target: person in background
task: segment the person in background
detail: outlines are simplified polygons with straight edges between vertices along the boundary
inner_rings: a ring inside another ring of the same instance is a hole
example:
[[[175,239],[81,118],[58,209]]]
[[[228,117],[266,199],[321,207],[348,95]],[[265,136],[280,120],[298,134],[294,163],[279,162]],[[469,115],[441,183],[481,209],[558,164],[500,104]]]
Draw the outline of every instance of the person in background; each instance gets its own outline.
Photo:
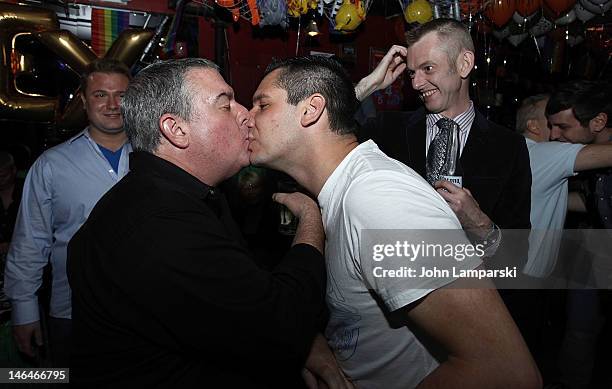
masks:
[[[5,291],[12,304],[12,321],[14,337],[20,351],[29,356],[35,356],[35,348],[43,345],[37,292],[41,285],[43,276],[43,268],[50,262],[52,276],[48,326],[49,356],[54,367],[69,367],[71,323],[71,293],[66,274],[66,253],[68,241],[88,217],[90,211],[103,194],[120,180],[128,172],[128,155],[132,149],[123,130],[123,122],[120,110],[120,102],[131,77],[129,70],[123,63],[109,59],[100,59],[91,63],[82,75],[80,92],[90,125],[81,132],[67,141],[44,152],[34,163],[27,174],[13,236],[8,253],[5,274]]]
[[[474,244],[482,244],[487,248],[485,266],[492,268],[516,267],[521,270],[528,259],[528,231],[530,227],[531,177],[528,152],[524,137],[490,121],[475,107],[469,93],[470,77],[475,61],[474,43],[466,26],[453,19],[438,18],[406,32],[407,47],[392,46],[372,73],[360,80],[355,87],[357,98],[361,101],[374,91],[384,89],[406,70],[413,86],[424,106],[412,112],[380,112],[376,117],[363,123],[359,136],[360,140],[373,139],[384,153],[406,164],[427,179],[448,203],[455,213]],[[459,136],[459,160],[457,170],[463,181],[461,188],[448,181],[440,179],[435,151],[444,147],[445,131],[458,126]],[[532,338],[531,312],[525,302],[530,300],[529,291],[512,289],[519,286],[514,278],[499,292],[529,345]]]
[[[5,151],[0,151],[0,246],[0,254],[3,260],[8,250],[9,243],[11,239],[19,205],[21,200],[23,185],[23,180],[17,179],[17,168],[12,155]]]
[[[550,95],[543,94],[527,97],[516,112],[516,130],[525,136],[530,157],[530,163],[533,180],[531,194],[531,220],[532,228],[529,249],[529,259],[524,271],[535,277],[545,277],[552,272],[558,255],[561,236],[558,234],[563,228],[568,207],[568,178],[582,171],[612,167],[612,144],[588,144],[549,141],[551,133],[545,111]]]
[[[579,80],[566,83],[552,93],[546,105],[545,111],[551,132],[550,139],[570,144],[604,145],[612,142],[612,98],[609,83]],[[589,388],[592,379],[598,341],[605,322],[605,316],[610,313],[610,304],[603,302],[610,299],[610,291],[593,289],[575,289],[567,291],[567,318],[563,343],[559,357],[560,382],[573,389]],[[598,229],[612,229],[612,169],[608,167],[587,172],[586,209],[590,216],[592,227]],[[609,245],[612,240],[610,236],[589,243],[589,232],[585,230],[586,244],[596,246],[607,245],[608,249],[602,250],[609,253],[612,249]],[[610,274],[609,260],[603,262],[608,268],[604,273]],[[593,273],[598,273],[598,269],[594,268]]]

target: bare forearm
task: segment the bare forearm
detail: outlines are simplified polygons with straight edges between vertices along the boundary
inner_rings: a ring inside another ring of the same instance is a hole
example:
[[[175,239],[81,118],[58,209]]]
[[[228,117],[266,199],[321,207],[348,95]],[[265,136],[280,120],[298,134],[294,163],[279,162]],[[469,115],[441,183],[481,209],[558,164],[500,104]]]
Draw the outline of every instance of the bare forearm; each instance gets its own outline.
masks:
[[[301,217],[298,225],[293,243],[293,245],[303,243],[311,245],[316,248],[322,253],[324,253],[324,248],[325,236],[320,215],[308,213]]]
[[[371,82],[368,75],[360,80],[358,84],[355,86],[355,90],[356,96],[359,101],[362,101],[372,94],[372,93],[376,91],[375,85]]]
[[[584,147],[580,150],[576,158],[574,169],[575,172],[612,166],[612,144],[592,144]]]
[[[461,387],[462,389],[499,388],[541,388],[541,380],[537,372],[529,371],[530,372],[520,371],[512,366],[505,366],[502,364],[495,364],[490,361],[466,360],[451,357],[443,363],[420,383],[418,389]]]

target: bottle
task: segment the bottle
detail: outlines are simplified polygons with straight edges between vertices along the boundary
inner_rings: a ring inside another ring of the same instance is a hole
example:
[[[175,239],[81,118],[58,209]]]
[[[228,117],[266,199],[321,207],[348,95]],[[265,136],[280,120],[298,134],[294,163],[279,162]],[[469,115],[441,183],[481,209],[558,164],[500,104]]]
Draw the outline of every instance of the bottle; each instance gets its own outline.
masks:
[[[460,143],[459,126],[455,124],[449,134],[449,147],[444,166],[441,170],[440,174],[440,178],[451,182],[461,188],[462,186],[462,171],[460,161]]]

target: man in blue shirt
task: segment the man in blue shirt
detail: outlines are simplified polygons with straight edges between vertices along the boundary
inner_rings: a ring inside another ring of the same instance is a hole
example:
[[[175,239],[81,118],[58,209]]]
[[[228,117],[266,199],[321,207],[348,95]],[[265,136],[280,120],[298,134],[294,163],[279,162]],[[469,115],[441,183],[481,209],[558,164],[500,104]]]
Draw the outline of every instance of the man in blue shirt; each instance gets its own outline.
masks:
[[[5,273],[5,291],[13,306],[12,316],[13,332],[19,350],[30,357],[35,355],[35,346],[43,346],[37,292],[42,282],[43,267],[50,261],[52,272],[51,295],[48,325],[51,363],[57,367],[69,367],[69,342],[71,330],[71,292],[65,271],[67,242],[86,220],[91,210],[101,196],[128,172],[128,155],[132,149],[123,130],[123,121],[120,109],[120,101],[128,85],[131,76],[128,68],[117,60],[101,59],[90,64],[81,79],[81,95],[90,125],[83,131],[66,142],[47,150],[35,162],[27,175],[13,237],[7,258]]]

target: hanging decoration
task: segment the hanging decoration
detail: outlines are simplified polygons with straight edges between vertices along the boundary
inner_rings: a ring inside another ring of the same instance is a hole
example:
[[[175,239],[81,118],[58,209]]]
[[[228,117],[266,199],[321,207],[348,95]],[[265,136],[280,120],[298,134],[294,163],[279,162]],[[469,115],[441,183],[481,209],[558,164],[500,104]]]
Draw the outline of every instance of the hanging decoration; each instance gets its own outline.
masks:
[[[542,16],[538,22],[532,27],[528,31],[535,37],[537,37],[545,34],[549,32],[554,26],[554,24],[549,20],[546,17]]]
[[[0,43],[2,60],[0,62],[0,119],[5,120],[23,121],[35,123],[53,123],[59,128],[67,129],[82,128],[85,117],[81,100],[78,95],[78,90],[73,91],[65,106],[61,109],[59,98],[18,90],[16,86],[16,73],[25,71],[26,69],[11,68],[12,64],[20,64],[23,56],[16,45],[16,35],[31,35],[57,56],[59,60],[77,73],[82,73],[88,64],[98,57],[90,48],[71,32],[59,29],[57,17],[53,11],[40,8],[4,3],[0,3]],[[138,60],[154,35],[153,31],[141,29],[126,29],[117,38],[105,53],[103,57],[121,60],[130,68]]]
[[[580,0],[580,2],[585,9],[597,15],[602,15],[612,9],[612,0],[608,0],[603,2],[600,0],[597,3],[591,0]]]
[[[512,17],[513,20],[518,26],[519,24],[522,28],[524,25],[525,29],[531,28],[537,21],[538,21],[541,16],[542,12],[538,10],[527,16],[524,16],[517,11],[515,11]]]
[[[335,18],[335,29],[341,31],[354,31],[365,19],[365,10],[363,9],[361,1],[358,0],[354,3],[349,0],[345,0],[343,4],[338,11]]]
[[[575,4],[577,0],[544,0],[544,2],[548,7],[555,15],[557,17],[571,9]]]
[[[104,55],[109,48],[122,31],[129,27],[129,13],[120,11],[94,8],[91,13],[91,44],[92,48],[97,55]]]
[[[287,3],[283,1],[273,0],[258,0],[257,4],[259,9],[260,20],[259,25],[261,27],[268,25],[272,26],[274,25],[278,25],[285,29],[288,27],[287,7]]]
[[[516,47],[522,43],[528,36],[528,33],[521,33],[519,34],[511,35],[508,37],[508,41],[515,47]]]
[[[432,20],[433,15],[433,11],[430,3],[426,0],[414,0],[407,5],[404,10],[404,14],[405,20],[409,23],[417,23],[422,24]]]
[[[595,17],[595,14],[591,12],[584,8],[584,7],[581,3],[577,3],[574,7],[574,10],[576,14],[576,17],[583,23],[588,21],[594,17]]]
[[[498,27],[502,27],[511,19],[514,12],[516,8],[515,0],[493,0],[490,4],[485,11],[487,17]]]
[[[541,8],[542,4],[542,0],[517,0],[516,3],[516,13],[525,18],[533,14]]]
[[[511,28],[510,24],[507,24],[506,26],[500,29],[493,30],[492,34],[500,41],[508,37],[511,33]]]
[[[554,22],[556,25],[561,26],[569,25],[570,24],[576,20],[576,15],[575,11],[572,9],[564,15],[556,19]]]
[[[317,9],[317,0],[287,0],[287,9],[290,17],[297,17],[307,14],[311,10]]]

